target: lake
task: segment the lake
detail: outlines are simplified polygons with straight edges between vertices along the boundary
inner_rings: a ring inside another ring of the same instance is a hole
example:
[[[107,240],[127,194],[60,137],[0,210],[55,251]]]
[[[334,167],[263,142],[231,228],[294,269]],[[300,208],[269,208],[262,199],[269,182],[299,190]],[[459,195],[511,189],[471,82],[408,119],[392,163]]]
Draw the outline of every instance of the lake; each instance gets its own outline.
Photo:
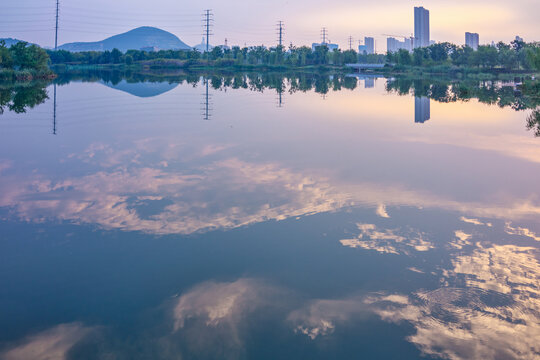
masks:
[[[515,82],[386,79],[375,75],[251,74],[202,75],[198,74],[150,75],[98,72],[61,75],[54,83],[0,87],[0,359],[427,359],[531,359],[540,357],[540,142],[531,114],[538,101],[524,96]]]

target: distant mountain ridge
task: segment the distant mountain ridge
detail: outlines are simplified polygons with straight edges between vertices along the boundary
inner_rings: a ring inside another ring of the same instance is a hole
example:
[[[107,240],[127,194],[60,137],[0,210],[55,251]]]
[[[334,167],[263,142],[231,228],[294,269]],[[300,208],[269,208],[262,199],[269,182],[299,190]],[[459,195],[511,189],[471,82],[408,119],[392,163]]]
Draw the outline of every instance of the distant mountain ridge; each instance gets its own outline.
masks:
[[[139,50],[146,47],[155,47],[164,50],[188,50],[192,48],[182,41],[175,35],[169,32],[153,27],[144,26],[128,31],[128,32],[113,36],[98,42],[78,42],[63,44],[58,49],[75,52],[86,51],[103,51],[117,49],[123,52],[130,50]]]

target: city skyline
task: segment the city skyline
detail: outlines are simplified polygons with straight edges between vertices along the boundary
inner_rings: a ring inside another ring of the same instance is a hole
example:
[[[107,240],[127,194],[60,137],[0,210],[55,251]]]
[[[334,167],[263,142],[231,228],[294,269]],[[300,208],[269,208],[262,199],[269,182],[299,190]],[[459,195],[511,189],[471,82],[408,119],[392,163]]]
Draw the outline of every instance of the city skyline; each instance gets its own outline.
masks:
[[[69,3],[60,5],[60,19],[59,44],[75,41],[95,41],[145,25],[158,27],[173,33],[191,46],[198,44],[202,35],[201,16],[204,8],[212,8],[215,15],[213,45],[222,44],[227,37],[230,45],[249,46],[261,45],[272,46],[276,44],[275,23],[280,19],[285,22],[284,44],[307,45],[320,41],[320,30],[323,26],[329,29],[331,36],[329,40],[344,49],[348,47],[348,36],[352,35],[355,41],[368,37],[374,37],[378,53],[386,51],[386,33],[408,36],[414,32],[413,6],[423,6],[430,11],[431,23],[430,38],[436,41],[448,41],[458,44],[464,44],[463,34],[471,28],[481,34],[483,43],[502,41],[511,42],[518,34],[527,41],[540,39],[540,31],[536,25],[533,14],[540,10],[540,5],[527,0],[521,1],[525,6],[509,5],[502,1],[491,2],[489,13],[482,12],[482,3],[471,4],[463,1],[450,5],[438,0],[425,4],[409,1],[397,4],[393,1],[384,0],[375,5],[365,2],[337,1],[331,7],[319,0],[310,2],[300,1],[292,4],[284,0],[279,0],[272,4],[259,2],[253,4],[237,0],[227,4],[238,4],[242,10],[231,12],[230,7],[216,1],[209,1],[204,4],[179,4],[169,0],[161,0],[159,10],[143,2],[129,2],[122,0],[113,3],[97,0],[91,5],[79,0],[73,0]],[[54,46],[54,1],[44,6],[43,1],[27,0],[23,5],[10,0],[3,8],[7,19],[0,26],[0,37],[12,37],[46,46]],[[360,14],[364,14],[360,25],[357,18]],[[383,5],[393,4],[388,8]]]

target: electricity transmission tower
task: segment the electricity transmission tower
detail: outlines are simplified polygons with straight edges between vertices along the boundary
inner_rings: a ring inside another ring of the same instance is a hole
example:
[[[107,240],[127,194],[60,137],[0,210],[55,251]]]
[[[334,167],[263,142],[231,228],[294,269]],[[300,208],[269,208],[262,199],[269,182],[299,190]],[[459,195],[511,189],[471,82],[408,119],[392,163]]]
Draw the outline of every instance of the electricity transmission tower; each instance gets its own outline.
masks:
[[[323,27],[321,30],[322,43],[324,44],[328,43],[327,41],[328,33],[326,27]]]
[[[55,35],[55,52],[57,49],[58,41],[57,43],[58,37],[58,29],[59,11],[59,0],[56,0],[56,18]]]
[[[283,25],[284,25],[283,21],[279,21],[277,25],[277,27],[278,43],[279,47],[282,47],[283,45],[283,34],[284,30]]]
[[[348,39],[349,41],[349,50],[352,50],[353,46],[353,37],[351,36],[350,35]]]
[[[209,9],[205,11],[203,15],[204,17],[203,21],[204,25],[203,24],[204,30],[204,35],[206,38],[206,49],[207,57],[209,60],[209,46],[210,48],[209,41],[210,35],[213,35],[211,31],[211,27],[213,26],[213,20],[214,22],[212,11],[213,10]]]

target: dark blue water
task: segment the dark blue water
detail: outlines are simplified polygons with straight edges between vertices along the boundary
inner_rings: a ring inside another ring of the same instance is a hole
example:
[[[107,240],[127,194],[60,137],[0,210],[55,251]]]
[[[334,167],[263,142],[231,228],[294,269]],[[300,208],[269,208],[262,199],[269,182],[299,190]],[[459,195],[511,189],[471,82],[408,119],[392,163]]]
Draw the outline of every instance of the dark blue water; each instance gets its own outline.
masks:
[[[193,76],[189,79],[146,82],[89,78],[67,81],[55,86],[45,87],[48,98],[31,105],[40,92],[27,90],[5,106],[0,123],[0,359],[415,359],[420,358],[481,359],[540,358],[540,218],[540,140],[524,127],[528,112],[470,99],[450,101],[389,91],[389,80],[374,77],[314,79],[309,86],[293,77],[276,87],[273,81],[253,78],[236,87],[231,79],[216,77],[208,82]],[[21,114],[8,107],[18,101],[23,105]]]

